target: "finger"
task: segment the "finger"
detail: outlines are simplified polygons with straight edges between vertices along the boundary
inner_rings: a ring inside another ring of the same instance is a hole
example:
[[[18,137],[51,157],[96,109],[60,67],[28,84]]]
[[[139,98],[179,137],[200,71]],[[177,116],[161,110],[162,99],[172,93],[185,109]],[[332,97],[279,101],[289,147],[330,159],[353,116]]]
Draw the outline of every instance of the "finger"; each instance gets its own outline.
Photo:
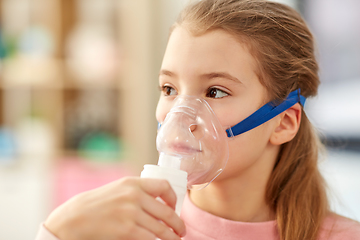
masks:
[[[145,179],[144,177],[143,181],[140,182],[140,186],[145,192],[154,197],[154,198],[159,197],[168,205],[172,208],[175,209],[176,201],[176,195],[168,181],[163,179]]]
[[[165,223],[166,225],[174,230],[174,232],[181,236],[185,233],[185,224],[175,212],[172,208],[156,200],[152,197],[146,194],[142,197],[142,203],[141,203],[143,210],[149,214],[154,218],[158,219]]]
[[[141,213],[137,215],[136,222],[139,226],[146,229],[151,232],[157,237],[163,240],[180,240],[180,237],[176,234],[166,225],[163,222],[159,221],[151,216],[145,212],[141,212]]]
[[[131,234],[131,239],[148,240],[155,240],[156,238],[156,237],[152,232],[147,229],[146,229],[141,226],[137,226]]]

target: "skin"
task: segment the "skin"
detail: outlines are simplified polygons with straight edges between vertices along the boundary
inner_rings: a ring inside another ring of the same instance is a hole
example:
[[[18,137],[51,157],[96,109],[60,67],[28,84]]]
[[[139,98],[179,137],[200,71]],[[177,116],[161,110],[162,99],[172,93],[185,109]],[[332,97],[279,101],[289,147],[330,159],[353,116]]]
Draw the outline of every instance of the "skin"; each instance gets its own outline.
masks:
[[[256,74],[256,62],[245,46],[229,34],[221,30],[215,30],[199,36],[194,36],[181,26],[175,28],[170,37],[159,76],[159,83],[162,90],[156,113],[157,121],[162,122],[170,109],[176,96],[183,94],[204,98],[210,105],[224,128],[234,125],[248,116],[268,101],[266,89],[261,84]],[[101,239],[142,240],[160,238],[164,240],[180,239],[185,233],[185,225],[175,212],[176,195],[166,180],[142,179],[137,178],[124,178],[94,190],[76,196],[52,212],[45,223],[45,227],[60,239]],[[274,219],[274,214],[265,201],[265,188],[282,144],[291,140],[298,131],[301,117],[301,108],[298,103],[294,106],[262,125],[256,128],[229,140],[229,159],[224,171],[207,187],[200,191],[190,191],[190,197],[194,204],[206,211],[215,215],[232,220],[252,222],[266,221]],[[157,197],[161,198],[164,203],[158,202]]]

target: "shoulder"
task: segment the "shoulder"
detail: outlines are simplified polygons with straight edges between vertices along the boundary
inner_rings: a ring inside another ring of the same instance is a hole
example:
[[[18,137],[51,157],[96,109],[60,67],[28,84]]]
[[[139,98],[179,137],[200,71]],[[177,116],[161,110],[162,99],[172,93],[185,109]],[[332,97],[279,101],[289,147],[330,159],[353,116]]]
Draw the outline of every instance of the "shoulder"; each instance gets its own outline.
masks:
[[[360,223],[354,220],[337,215],[332,213],[327,216],[324,220],[324,221],[320,230],[320,236],[319,240],[351,240],[360,239]]]

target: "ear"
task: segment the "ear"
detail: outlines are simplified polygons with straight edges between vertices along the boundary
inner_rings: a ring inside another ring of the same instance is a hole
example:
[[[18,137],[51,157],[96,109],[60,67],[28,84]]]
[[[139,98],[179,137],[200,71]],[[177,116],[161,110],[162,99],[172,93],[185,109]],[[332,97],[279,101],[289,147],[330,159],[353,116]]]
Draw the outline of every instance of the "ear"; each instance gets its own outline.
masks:
[[[274,129],[270,137],[270,142],[274,145],[280,145],[287,142],[291,141],[295,136],[297,133],[300,126],[301,118],[301,109],[302,109],[299,103],[297,103],[279,115],[279,121],[277,121],[277,124]]]

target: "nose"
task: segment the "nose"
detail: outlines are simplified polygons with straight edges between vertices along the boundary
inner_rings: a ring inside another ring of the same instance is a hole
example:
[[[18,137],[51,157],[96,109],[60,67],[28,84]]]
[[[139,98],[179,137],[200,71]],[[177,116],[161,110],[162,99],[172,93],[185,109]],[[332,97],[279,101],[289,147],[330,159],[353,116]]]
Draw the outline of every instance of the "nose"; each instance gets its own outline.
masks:
[[[199,124],[193,124],[189,126],[189,130],[194,138],[197,140],[199,140],[203,138],[205,133],[204,134],[204,129],[200,126],[197,125]]]
[[[190,132],[194,132],[196,130],[197,126],[198,125],[192,124],[192,126],[191,124],[189,128]]]

